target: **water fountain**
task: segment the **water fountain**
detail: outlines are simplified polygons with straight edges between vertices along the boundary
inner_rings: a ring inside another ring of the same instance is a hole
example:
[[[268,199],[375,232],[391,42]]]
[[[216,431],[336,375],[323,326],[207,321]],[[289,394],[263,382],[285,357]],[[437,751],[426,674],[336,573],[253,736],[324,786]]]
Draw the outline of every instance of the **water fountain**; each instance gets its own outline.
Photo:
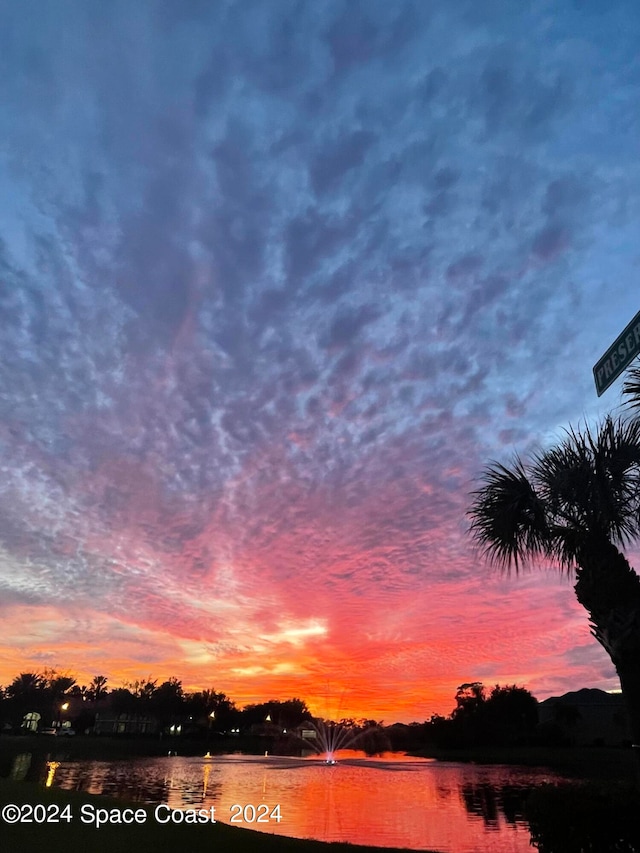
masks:
[[[302,741],[308,747],[314,750],[317,755],[325,755],[324,764],[331,766],[337,764],[336,753],[340,750],[353,747],[362,736],[366,733],[368,729],[361,729],[355,730],[351,727],[340,723],[326,722],[321,719],[315,719],[310,721],[305,721],[301,734],[296,736],[298,740]]]

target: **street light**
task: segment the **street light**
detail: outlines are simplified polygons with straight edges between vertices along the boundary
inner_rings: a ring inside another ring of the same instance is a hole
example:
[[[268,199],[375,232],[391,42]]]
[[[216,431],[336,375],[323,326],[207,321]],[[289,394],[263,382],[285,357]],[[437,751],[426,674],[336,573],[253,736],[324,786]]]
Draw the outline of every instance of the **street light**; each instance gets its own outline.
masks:
[[[69,707],[69,702],[66,702],[59,706],[59,712],[57,718],[57,725],[54,720],[54,724],[59,730],[62,726],[62,712],[67,711]]]

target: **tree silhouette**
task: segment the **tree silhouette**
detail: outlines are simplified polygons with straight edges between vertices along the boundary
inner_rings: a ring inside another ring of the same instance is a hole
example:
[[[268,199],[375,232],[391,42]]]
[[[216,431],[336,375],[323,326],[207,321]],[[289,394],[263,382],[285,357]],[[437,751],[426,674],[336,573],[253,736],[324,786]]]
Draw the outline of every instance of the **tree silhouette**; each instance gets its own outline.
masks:
[[[107,678],[102,675],[97,675],[93,677],[88,689],[88,697],[91,701],[98,702],[107,695]]]
[[[90,692],[89,688],[85,685],[81,685],[75,684],[69,692],[69,695],[73,697],[81,700],[85,703],[90,697]]]
[[[51,670],[47,675],[47,687],[50,693],[53,702],[58,702],[76,685],[76,679],[70,676],[59,675],[55,670]]]
[[[578,707],[574,704],[563,702],[555,702],[553,708],[553,720],[561,728],[563,732],[569,732],[568,740],[574,743],[575,739],[571,733],[582,719],[582,715]]]
[[[20,725],[25,715],[29,712],[35,711],[42,715],[50,713],[50,698],[45,677],[37,673],[21,673],[6,687],[5,694],[9,704],[9,711],[14,725]]]
[[[139,699],[126,687],[122,687],[111,690],[110,698],[111,708],[115,714],[128,714],[141,713],[138,707]]]
[[[158,718],[161,728],[167,726],[171,723],[180,722],[184,707],[184,695],[181,680],[173,677],[154,688],[150,703],[150,710]]]
[[[477,715],[480,711],[486,700],[484,692],[484,687],[481,682],[464,683],[458,687],[455,698],[456,702],[456,707],[452,714],[453,718],[460,718],[464,717],[469,718]]]
[[[514,685],[503,686],[495,685],[486,703],[485,709],[488,727],[492,742],[496,743],[501,742],[505,743],[526,742],[532,735],[538,723],[538,702],[529,691],[522,687]]]
[[[506,570],[519,570],[525,562],[547,558],[575,576],[575,594],[589,615],[592,633],[609,654],[619,676],[622,690],[629,712],[634,743],[640,743],[640,579],[620,550],[640,534],[640,421],[626,421],[608,416],[597,430],[580,432],[570,429],[559,446],[535,455],[527,467],[517,456],[510,468],[494,462],[485,472],[481,488],[474,492],[470,512],[472,534],[488,558]]]
[[[185,712],[196,721],[206,721],[210,727],[215,722],[216,730],[225,730],[232,727],[239,713],[235,707],[234,703],[224,692],[218,692],[213,688],[191,693],[185,695]]]
[[[148,713],[152,701],[157,689],[157,679],[153,680],[147,678],[128,683],[126,687],[136,699],[138,708],[140,713]]]
[[[42,675],[34,673],[21,673],[7,686],[6,691],[7,698],[17,698],[30,697],[44,690],[46,686],[46,681]]]

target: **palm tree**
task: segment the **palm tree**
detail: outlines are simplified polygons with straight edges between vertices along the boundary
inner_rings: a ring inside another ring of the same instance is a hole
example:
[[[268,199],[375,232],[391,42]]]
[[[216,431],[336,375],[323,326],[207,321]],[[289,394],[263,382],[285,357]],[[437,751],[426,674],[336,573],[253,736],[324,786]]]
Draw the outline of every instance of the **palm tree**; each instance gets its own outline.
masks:
[[[580,432],[570,429],[558,446],[534,456],[527,466],[516,456],[510,468],[494,462],[484,473],[482,487],[473,493],[474,500],[470,512],[472,534],[488,558],[505,570],[519,570],[525,562],[546,558],[574,576],[576,597],[588,612],[592,633],[608,653],[617,671],[628,710],[634,744],[640,744],[640,578],[630,565],[621,550],[640,534],[640,420],[629,421],[608,416],[597,430]]]
[[[19,675],[7,686],[5,691],[15,724],[23,723],[23,717],[29,712],[36,712],[41,715],[48,711],[49,704],[46,679],[42,674],[26,672]]]
[[[40,707],[44,698],[47,685],[45,677],[39,673],[33,672],[22,672],[13,679],[5,691],[8,698],[13,699],[20,705],[20,707],[35,703]]]
[[[97,702],[101,700],[107,693],[107,677],[100,675],[95,675],[92,680],[88,690],[88,695],[91,700]]]
[[[11,684],[6,689],[6,693],[8,697],[19,698],[24,697],[31,698],[33,695],[44,691],[46,684],[45,678],[41,675],[36,673],[23,673],[15,677]]]
[[[629,398],[627,402],[630,408],[635,409],[640,408],[640,367],[636,366],[628,368],[626,372],[626,376],[622,391]]]

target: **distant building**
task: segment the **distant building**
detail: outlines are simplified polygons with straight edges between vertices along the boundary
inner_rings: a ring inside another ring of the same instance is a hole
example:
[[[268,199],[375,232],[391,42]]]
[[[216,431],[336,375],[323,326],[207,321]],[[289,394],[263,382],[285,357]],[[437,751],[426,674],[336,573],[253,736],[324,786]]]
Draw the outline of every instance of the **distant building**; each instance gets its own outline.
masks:
[[[39,729],[41,719],[41,715],[37,712],[32,711],[27,713],[24,717],[21,725],[21,729],[26,732],[32,733],[36,733]]]
[[[159,727],[158,721],[154,717],[131,715],[124,713],[117,715],[109,715],[101,716],[97,713],[93,729],[95,734],[123,735],[141,735],[154,734],[158,733]]]

